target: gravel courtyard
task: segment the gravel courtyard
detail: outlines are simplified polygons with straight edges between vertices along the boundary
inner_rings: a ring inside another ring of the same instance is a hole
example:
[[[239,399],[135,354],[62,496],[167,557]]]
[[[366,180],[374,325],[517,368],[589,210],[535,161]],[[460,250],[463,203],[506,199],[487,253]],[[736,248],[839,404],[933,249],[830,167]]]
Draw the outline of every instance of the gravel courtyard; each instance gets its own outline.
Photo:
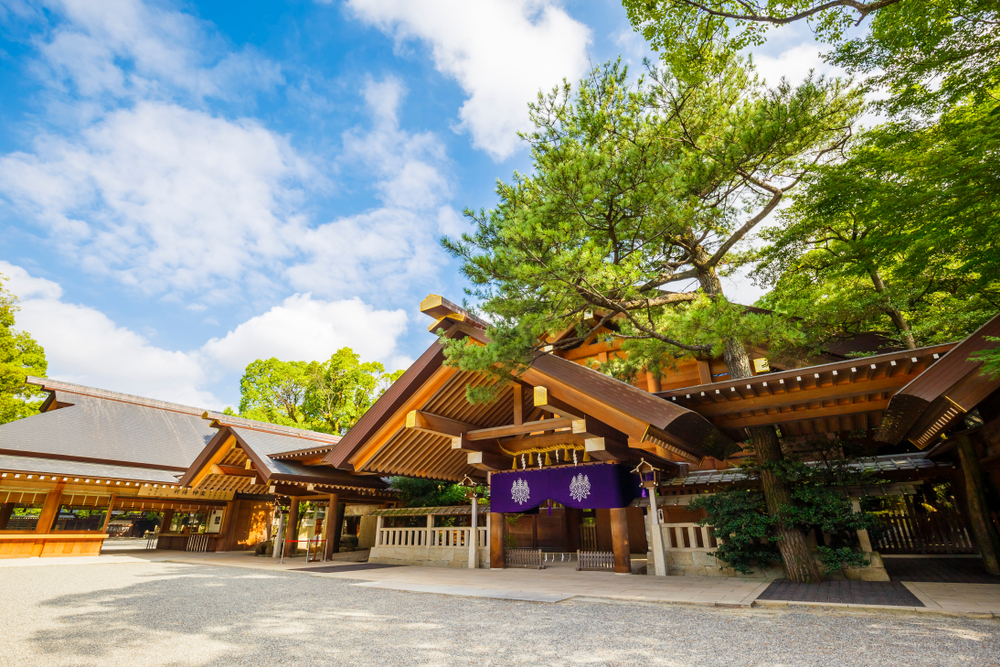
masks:
[[[740,610],[572,599],[555,605],[358,588],[341,579],[236,568],[152,562],[138,564],[37,566],[0,568],[2,643],[0,665],[26,666],[85,665],[148,667],[163,665],[192,666],[363,665],[546,664],[589,665],[879,665],[964,665],[982,667],[1000,664],[1000,621],[935,616],[800,610]]]

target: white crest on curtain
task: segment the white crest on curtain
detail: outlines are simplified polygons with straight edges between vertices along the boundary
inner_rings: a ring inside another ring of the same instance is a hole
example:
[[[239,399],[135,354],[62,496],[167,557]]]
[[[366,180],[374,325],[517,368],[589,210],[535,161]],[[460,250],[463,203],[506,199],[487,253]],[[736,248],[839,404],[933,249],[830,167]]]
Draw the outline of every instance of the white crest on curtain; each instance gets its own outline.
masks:
[[[588,475],[581,473],[572,478],[569,487],[570,495],[575,501],[579,502],[590,495],[591,487]]]
[[[517,479],[511,487],[511,494],[512,500],[520,505],[528,501],[530,497],[530,490],[527,482],[523,479]]]

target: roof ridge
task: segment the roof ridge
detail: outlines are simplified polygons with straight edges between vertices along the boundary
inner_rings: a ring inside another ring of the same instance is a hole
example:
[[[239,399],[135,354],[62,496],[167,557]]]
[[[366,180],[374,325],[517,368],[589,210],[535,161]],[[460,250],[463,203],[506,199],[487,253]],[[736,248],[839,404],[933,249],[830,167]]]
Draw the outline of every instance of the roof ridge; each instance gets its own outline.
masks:
[[[207,409],[197,407],[108,390],[47,378],[32,376],[26,376],[26,384],[38,386],[46,391],[59,391],[127,403],[142,406],[201,416]]]
[[[254,420],[207,410],[202,412],[202,418],[216,422],[224,426],[241,427],[282,435],[286,435],[333,444],[340,442],[341,436],[324,433],[307,429],[293,427]],[[299,450],[288,450],[292,452]]]

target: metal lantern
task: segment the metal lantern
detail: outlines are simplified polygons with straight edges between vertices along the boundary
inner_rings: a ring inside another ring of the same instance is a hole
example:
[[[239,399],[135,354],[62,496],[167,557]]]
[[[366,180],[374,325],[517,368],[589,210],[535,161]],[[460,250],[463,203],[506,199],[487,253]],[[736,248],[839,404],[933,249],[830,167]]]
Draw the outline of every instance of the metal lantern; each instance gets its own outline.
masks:
[[[466,498],[470,500],[480,497],[478,490],[480,484],[467,475],[457,484],[466,490]]]
[[[659,487],[661,476],[661,471],[645,460],[641,458],[640,464],[631,472],[637,473],[640,477],[642,487],[646,489],[655,489]]]

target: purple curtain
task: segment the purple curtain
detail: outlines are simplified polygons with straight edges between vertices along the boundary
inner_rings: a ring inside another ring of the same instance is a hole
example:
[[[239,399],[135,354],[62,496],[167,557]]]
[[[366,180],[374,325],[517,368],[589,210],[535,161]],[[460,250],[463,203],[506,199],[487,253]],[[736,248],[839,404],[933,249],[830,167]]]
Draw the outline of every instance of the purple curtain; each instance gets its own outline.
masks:
[[[610,508],[619,508],[627,506],[639,495],[641,488],[637,476],[633,475],[622,464],[591,464],[567,467],[496,472],[491,475],[490,512],[517,513],[532,509],[551,499],[565,506],[583,509]]]

